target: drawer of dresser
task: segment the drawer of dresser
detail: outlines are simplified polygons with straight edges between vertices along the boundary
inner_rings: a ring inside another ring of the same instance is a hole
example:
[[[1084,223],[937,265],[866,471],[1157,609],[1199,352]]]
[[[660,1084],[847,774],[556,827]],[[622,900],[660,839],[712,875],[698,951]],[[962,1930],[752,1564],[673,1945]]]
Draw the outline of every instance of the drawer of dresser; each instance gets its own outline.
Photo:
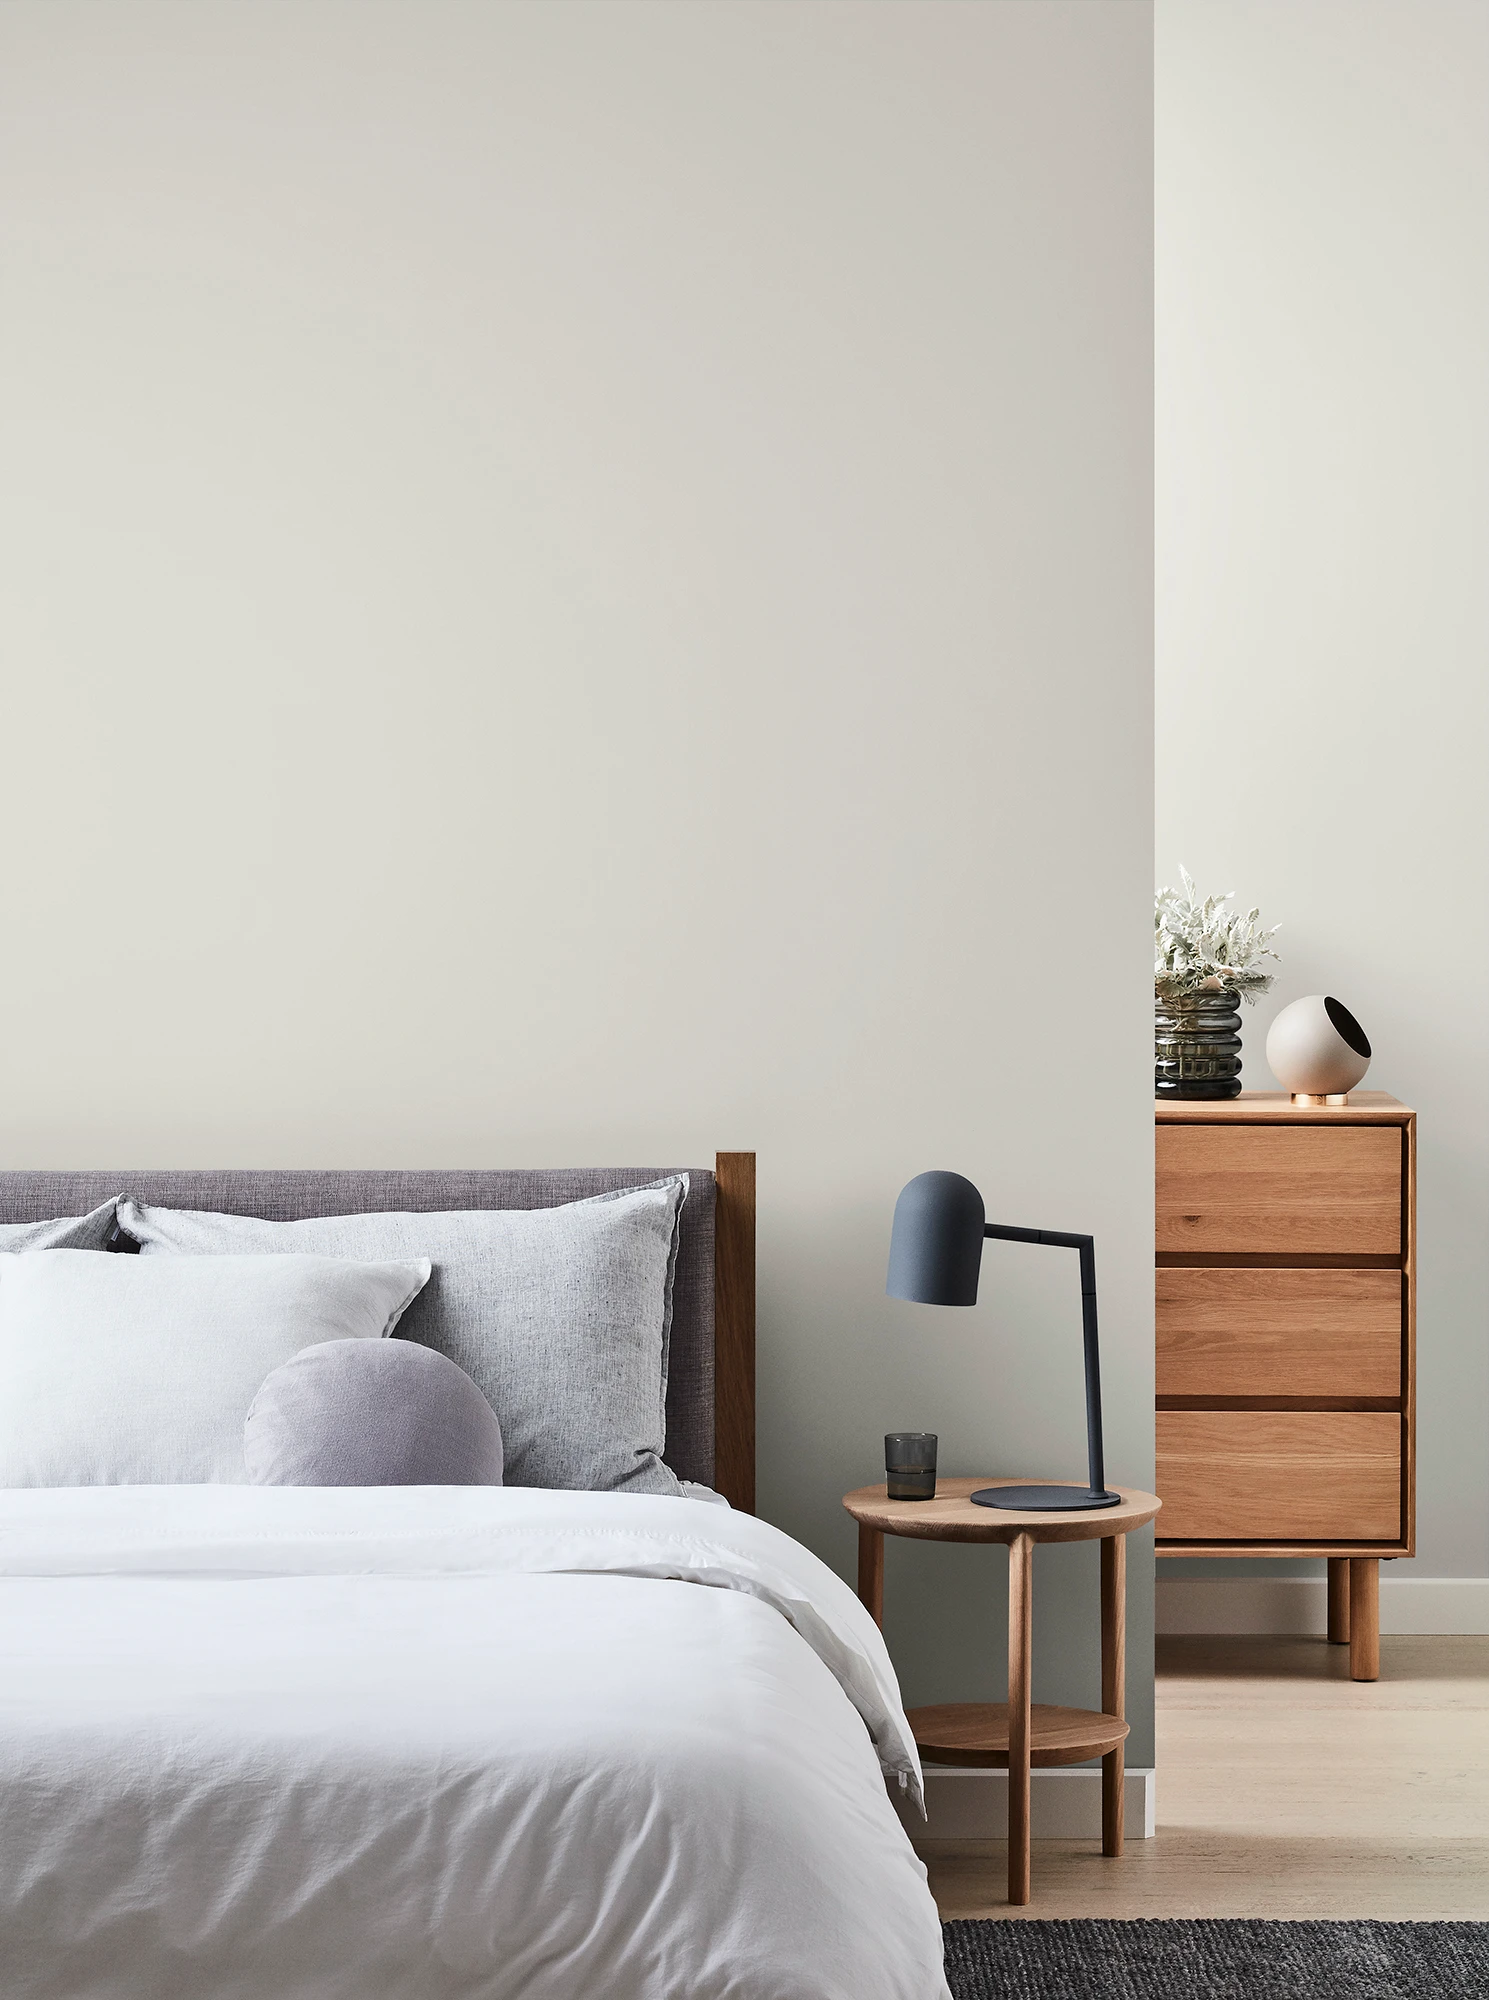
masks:
[[[1161,1268],[1156,1275],[1157,1395],[1217,1398],[1236,1396],[1401,1397],[1404,1277],[1396,1270],[1236,1268]]]
[[[1399,1255],[1402,1247],[1402,1131],[1396,1126],[1174,1125],[1159,1125],[1156,1134],[1156,1246],[1158,1253]]]
[[[1160,1411],[1157,1416],[1157,1491],[1163,1502],[1162,1531],[1165,1541],[1284,1540],[1389,1541],[1401,1538],[1401,1417],[1372,1412]]]

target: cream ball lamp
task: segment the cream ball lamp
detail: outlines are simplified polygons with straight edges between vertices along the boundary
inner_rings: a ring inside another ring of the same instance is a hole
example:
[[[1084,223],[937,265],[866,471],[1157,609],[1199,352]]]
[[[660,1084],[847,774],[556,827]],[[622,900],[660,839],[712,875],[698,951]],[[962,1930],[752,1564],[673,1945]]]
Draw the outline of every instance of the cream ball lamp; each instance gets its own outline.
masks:
[[[1372,1051],[1368,1038],[1351,1012],[1332,996],[1313,995],[1294,1001],[1278,1013],[1267,1032],[1266,1051],[1268,1065],[1295,1102],[1304,1105],[1345,1103],[1349,1091],[1361,1082],[1369,1067]]]

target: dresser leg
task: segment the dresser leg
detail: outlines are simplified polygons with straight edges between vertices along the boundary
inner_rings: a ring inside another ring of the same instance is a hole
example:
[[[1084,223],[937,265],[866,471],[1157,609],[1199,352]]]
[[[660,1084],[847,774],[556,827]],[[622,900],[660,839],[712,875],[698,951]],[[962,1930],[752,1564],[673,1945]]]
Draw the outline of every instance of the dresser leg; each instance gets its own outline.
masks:
[[[1101,1540],[1102,1696],[1102,1712],[1125,1718],[1125,1638],[1126,1536],[1111,1536]],[[1102,1853],[1115,1858],[1123,1853],[1125,1768],[1125,1746],[1120,1745],[1102,1758]]]
[[[1342,1645],[1350,1643],[1350,1557],[1328,1558],[1328,1640],[1330,1644]]]
[[[859,1522],[858,1593],[861,1601],[882,1631],[883,1615],[884,1555],[884,1537],[883,1532]]]
[[[1009,1543],[1008,1687],[1008,1903],[1015,1905],[1028,1904],[1030,1893],[1030,1785],[1032,1645],[1032,1537],[1020,1532]]]
[[[1357,1681],[1376,1681],[1379,1676],[1379,1635],[1378,1558],[1350,1558],[1349,1562],[1350,1654],[1351,1677]]]

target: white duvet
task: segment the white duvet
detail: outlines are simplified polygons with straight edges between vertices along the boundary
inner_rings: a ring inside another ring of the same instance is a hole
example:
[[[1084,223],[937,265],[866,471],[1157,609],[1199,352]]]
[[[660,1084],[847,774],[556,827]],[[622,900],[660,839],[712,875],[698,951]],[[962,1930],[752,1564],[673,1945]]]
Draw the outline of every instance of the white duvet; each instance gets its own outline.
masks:
[[[695,1500],[500,1489],[289,1489],[212,1486],[0,1491],[0,1991],[7,2000],[592,2000],[947,2000],[935,1905],[885,1789],[885,1776],[919,1794],[920,1771],[881,1636],[847,1587],[803,1548],[761,1521]]]

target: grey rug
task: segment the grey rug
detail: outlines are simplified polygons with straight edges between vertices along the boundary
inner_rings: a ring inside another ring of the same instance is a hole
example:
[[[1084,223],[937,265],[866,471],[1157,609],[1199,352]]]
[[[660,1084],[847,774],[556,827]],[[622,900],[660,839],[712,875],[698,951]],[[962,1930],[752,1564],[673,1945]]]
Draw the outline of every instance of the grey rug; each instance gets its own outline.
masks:
[[[1240,1920],[980,1920],[953,1921],[944,1926],[947,1976],[955,2000],[1484,2000],[1489,1994],[1489,1923],[1287,1922]]]

